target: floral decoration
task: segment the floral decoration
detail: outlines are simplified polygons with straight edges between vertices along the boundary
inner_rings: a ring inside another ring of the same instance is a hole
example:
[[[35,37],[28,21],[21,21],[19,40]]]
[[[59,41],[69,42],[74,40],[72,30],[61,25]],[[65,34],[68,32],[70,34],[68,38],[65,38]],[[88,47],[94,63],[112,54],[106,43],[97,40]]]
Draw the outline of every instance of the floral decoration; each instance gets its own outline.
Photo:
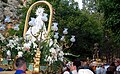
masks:
[[[71,46],[75,41],[75,36],[72,35],[72,36],[69,40],[66,35],[68,34],[68,28],[64,28],[63,32],[63,36],[60,36],[58,32],[59,28],[58,30],[58,23],[54,22],[53,23],[51,27],[51,29],[50,33],[47,32],[46,25],[45,26],[47,19],[48,21],[47,15],[49,15],[44,12],[45,11],[44,8],[40,7],[36,10],[35,14],[36,12],[36,17],[31,17],[30,21],[29,22],[29,28],[26,33],[25,38],[16,36],[10,37],[4,37],[4,34],[3,36],[1,32],[0,35],[0,42],[1,48],[4,54],[3,56],[4,58],[8,58],[12,60],[13,59],[17,56],[18,57],[22,57],[22,56],[26,57],[28,62],[33,62],[34,56],[36,52],[36,49],[39,48],[41,52],[41,63],[50,65],[57,61],[61,61],[63,62],[65,57],[63,56],[66,55],[73,55],[69,53],[64,53],[63,49],[64,49],[67,44],[67,42],[68,41],[70,43],[72,44],[68,46]],[[4,21],[4,22],[8,22],[7,23],[11,22],[10,17],[6,17]],[[13,29],[15,30],[19,30],[19,24],[16,24]],[[4,25],[0,25],[0,30],[5,30]],[[66,42],[66,37],[67,39],[68,40]]]

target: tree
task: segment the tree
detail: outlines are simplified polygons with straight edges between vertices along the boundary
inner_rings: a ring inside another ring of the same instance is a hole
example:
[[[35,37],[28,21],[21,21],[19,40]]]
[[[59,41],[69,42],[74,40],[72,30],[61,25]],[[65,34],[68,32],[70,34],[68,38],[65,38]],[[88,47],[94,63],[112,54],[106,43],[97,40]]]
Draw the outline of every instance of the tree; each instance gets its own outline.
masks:
[[[119,14],[120,10],[119,11],[120,7],[120,3],[119,0],[98,0],[98,11],[105,14],[104,15],[105,20],[106,20],[104,25],[106,29],[110,29],[116,36],[116,41],[120,42],[118,41],[120,41],[120,36],[119,38],[120,34],[119,36],[120,32],[119,28],[120,26],[119,27],[120,21],[120,12]]]
[[[107,46],[108,44],[110,49],[108,50],[113,50],[115,51],[111,54],[113,54],[118,57],[120,56],[116,54],[119,54],[115,52],[118,52],[117,48],[118,50],[120,47],[119,48],[120,38],[120,29],[119,31],[120,25],[119,27],[120,21],[120,12],[119,14],[120,10],[119,11],[120,7],[120,3],[119,0],[97,0],[97,7],[98,7],[97,11],[104,14],[105,23],[104,24],[105,28],[105,32],[106,34],[106,30],[108,34],[107,34],[109,37],[109,43],[104,45]],[[109,44],[110,42],[110,46]]]

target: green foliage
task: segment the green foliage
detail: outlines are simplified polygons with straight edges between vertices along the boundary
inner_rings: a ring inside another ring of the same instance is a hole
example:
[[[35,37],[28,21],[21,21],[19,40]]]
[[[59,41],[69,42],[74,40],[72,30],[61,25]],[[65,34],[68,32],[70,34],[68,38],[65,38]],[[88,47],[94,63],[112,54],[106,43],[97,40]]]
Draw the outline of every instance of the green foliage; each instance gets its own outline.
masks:
[[[104,16],[105,22],[103,24],[105,28],[104,29],[104,36],[103,41],[104,39],[103,43],[104,41],[103,46],[103,53],[105,50],[105,54],[107,57],[108,58],[109,58],[114,55],[118,57],[120,56],[120,55],[117,54],[119,53],[118,50],[116,50],[120,48],[119,46],[120,40],[120,29],[119,31],[120,25],[119,27],[120,21],[120,12],[119,14],[120,10],[119,11],[120,7],[120,3],[119,0],[96,0],[97,6],[96,4],[97,8],[97,11],[103,14],[104,14]],[[109,54],[106,55],[106,53],[109,53]],[[113,52],[111,53],[109,52]],[[116,53],[117,51],[118,53]]]
[[[110,29],[114,34],[115,32],[115,36],[117,36],[115,40],[119,42],[120,42],[120,37],[119,36],[120,32],[119,27],[120,29],[119,23],[120,25],[120,12],[119,14],[120,10],[119,11],[120,7],[120,3],[119,0],[98,0],[98,11],[104,13],[105,21],[106,19],[104,26],[105,24],[105,28],[108,29]]]

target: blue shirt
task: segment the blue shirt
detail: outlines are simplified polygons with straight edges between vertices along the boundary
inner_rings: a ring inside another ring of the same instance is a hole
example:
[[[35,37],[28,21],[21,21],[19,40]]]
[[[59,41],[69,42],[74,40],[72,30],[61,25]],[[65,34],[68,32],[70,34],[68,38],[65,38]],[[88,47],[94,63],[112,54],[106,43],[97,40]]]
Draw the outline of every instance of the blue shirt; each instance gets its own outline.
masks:
[[[0,71],[3,71],[2,67],[1,69],[0,67]]]
[[[26,72],[22,70],[16,70],[15,74],[21,74]]]

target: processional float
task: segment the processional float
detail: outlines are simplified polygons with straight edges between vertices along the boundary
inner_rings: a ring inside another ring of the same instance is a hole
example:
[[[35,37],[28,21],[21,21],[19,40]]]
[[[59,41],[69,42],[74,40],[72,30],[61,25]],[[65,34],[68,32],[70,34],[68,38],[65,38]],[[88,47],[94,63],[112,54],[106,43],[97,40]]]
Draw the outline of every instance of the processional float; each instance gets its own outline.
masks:
[[[43,4],[47,5],[49,7],[50,13],[49,20],[47,33],[51,32],[50,31],[51,26],[52,22],[53,10],[52,6],[49,2],[45,1],[38,1],[36,2],[30,6],[30,7],[27,12],[25,23],[23,35],[24,38],[28,29],[28,23],[30,15],[31,12],[34,7],[38,5]],[[41,53],[39,48],[38,47],[34,58],[33,74],[39,74],[40,70],[40,55]]]

